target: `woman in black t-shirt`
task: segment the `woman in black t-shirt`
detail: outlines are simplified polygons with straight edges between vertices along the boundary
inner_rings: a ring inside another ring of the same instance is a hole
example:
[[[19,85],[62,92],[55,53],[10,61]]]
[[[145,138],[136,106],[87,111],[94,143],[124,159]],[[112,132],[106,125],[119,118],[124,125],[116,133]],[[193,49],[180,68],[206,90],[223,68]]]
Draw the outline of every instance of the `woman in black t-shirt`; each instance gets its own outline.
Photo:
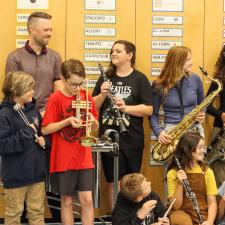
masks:
[[[152,100],[150,83],[144,74],[134,69],[136,54],[136,49],[134,44],[124,40],[119,40],[114,43],[110,52],[111,60],[110,64],[106,72],[106,77],[105,79],[101,76],[97,82],[93,92],[93,97],[96,107],[99,112],[100,136],[108,129],[112,129],[117,130],[120,134],[119,125],[119,119],[121,119],[123,123],[129,131],[124,134],[119,136],[119,179],[126,174],[130,173],[139,172],[141,167],[142,158],[144,143],[143,116],[150,116],[152,113]],[[106,152],[102,156],[103,167],[106,178],[109,185],[109,197],[111,210],[113,207],[113,200],[112,196],[113,190],[113,157],[108,155]],[[110,104],[113,102],[109,99],[109,92],[115,96],[113,97],[114,107]],[[121,118],[118,117],[117,109],[119,110]]]

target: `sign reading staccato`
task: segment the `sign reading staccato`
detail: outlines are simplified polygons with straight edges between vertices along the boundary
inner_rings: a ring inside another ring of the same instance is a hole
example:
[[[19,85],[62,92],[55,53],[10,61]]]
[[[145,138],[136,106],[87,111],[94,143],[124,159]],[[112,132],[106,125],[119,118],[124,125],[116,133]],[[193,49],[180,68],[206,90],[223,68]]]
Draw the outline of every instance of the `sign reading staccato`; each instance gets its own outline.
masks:
[[[85,36],[115,36],[115,28],[85,28]]]
[[[94,23],[109,24],[115,24],[116,21],[116,17],[113,15],[108,15],[92,14],[86,14],[84,18],[85,19],[85,23]]]
[[[109,62],[110,60],[110,54],[100,53],[85,53],[84,56],[84,60],[87,61],[92,61],[96,62],[95,61],[99,62],[100,61]]]
[[[92,10],[115,10],[115,0],[85,0],[85,9]]]
[[[98,67],[96,66],[85,66],[85,70],[86,74],[91,75],[100,75],[100,72]],[[103,67],[104,69],[105,72],[107,68],[107,67]]]
[[[26,13],[18,13],[17,16],[17,22],[20,23],[26,23],[30,14]]]
[[[28,33],[27,26],[17,26],[16,29],[16,35],[28,35]]]
[[[97,41],[91,40],[89,41],[84,41],[84,45],[85,49],[111,49],[112,45],[113,45],[114,41]]]
[[[48,9],[48,0],[17,0],[17,9]]]
[[[182,25],[183,23],[183,17],[181,16],[152,16],[152,23],[155,24],[161,24],[165,25],[163,24],[176,25]]]
[[[152,54],[152,63],[161,63],[165,62],[166,58],[167,55],[165,54]]]
[[[183,33],[182,30],[183,32],[182,28],[152,28],[152,36],[155,37],[182,37],[183,34],[181,33]]]
[[[152,2],[153,6],[153,8],[152,6],[153,12],[159,12],[161,11],[166,12],[182,12],[183,10],[183,0],[153,0]]]
[[[182,45],[182,41],[152,41],[152,49],[159,50],[167,50],[169,49],[173,46],[180,46]]]

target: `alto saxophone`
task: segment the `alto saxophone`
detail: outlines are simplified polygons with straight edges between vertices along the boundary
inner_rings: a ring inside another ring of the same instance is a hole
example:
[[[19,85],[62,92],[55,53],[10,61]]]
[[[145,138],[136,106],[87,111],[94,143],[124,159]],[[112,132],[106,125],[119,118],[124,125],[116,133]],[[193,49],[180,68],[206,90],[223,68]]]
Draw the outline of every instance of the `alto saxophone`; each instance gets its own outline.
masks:
[[[205,109],[214,99],[222,89],[222,84],[218,79],[214,79],[208,75],[208,73],[201,67],[199,67],[202,73],[218,85],[217,90],[214,91],[204,99],[202,103],[200,104],[184,117],[180,123],[178,123],[176,127],[167,132],[166,133],[172,137],[172,141],[168,144],[164,144],[159,142],[153,145],[152,154],[153,159],[158,162],[161,162],[166,161],[171,157],[174,152],[179,139],[183,133],[184,133],[195,123],[195,119],[198,113]]]

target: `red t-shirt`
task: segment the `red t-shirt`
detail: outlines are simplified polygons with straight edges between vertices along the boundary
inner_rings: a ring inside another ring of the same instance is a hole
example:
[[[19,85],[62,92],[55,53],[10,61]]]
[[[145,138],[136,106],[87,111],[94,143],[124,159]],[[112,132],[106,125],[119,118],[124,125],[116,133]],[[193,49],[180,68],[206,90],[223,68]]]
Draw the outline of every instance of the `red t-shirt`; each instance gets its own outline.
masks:
[[[56,172],[60,172],[68,170],[76,170],[93,168],[94,166],[92,158],[91,147],[84,147],[79,144],[79,138],[85,136],[85,127],[79,128],[74,128],[70,125],[52,134],[52,145],[50,157],[50,173]],[[76,109],[72,108],[72,101],[76,100],[76,96],[66,96],[60,91],[55,91],[49,98],[46,109],[44,117],[42,122],[42,126],[46,126],[51,123],[59,122],[71,116],[76,116]],[[90,111],[97,120],[97,112],[92,97],[88,93],[88,98],[91,103],[91,107],[89,109],[89,113]],[[86,94],[84,90],[80,90],[80,100],[86,100]],[[86,109],[80,109],[80,115],[83,120],[86,114]]]

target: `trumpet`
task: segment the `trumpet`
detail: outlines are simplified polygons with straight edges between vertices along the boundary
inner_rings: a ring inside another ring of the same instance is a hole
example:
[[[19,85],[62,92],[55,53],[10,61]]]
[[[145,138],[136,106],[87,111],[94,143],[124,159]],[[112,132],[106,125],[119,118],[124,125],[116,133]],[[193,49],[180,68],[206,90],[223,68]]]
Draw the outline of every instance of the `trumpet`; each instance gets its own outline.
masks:
[[[79,141],[82,146],[87,147],[94,145],[96,142],[96,138],[91,136],[91,129],[92,123],[93,121],[89,119],[89,114],[90,110],[92,107],[92,101],[91,103],[88,99],[88,81],[86,78],[85,82],[86,86],[85,91],[85,100],[81,100],[80,92],[77,93],[76,100],[72,101],[72,109],[76,109],[75,117],[81,122],[80,128],[86,127],[85,128],[85,135],[84,137],[80,137]],[[83,118],[83,122],[82,120]]]

